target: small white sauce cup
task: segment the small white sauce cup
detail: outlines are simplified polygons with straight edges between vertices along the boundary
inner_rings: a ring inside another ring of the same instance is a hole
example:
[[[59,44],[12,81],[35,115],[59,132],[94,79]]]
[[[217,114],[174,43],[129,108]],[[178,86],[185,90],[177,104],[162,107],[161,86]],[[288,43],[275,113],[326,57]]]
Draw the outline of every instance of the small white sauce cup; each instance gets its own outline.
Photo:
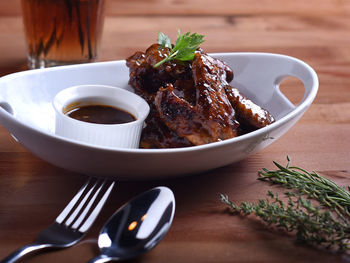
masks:
[[[53,106],[56,112],[56,121],[55,134],[74,140],[98,146],[118,148],[138,148],[141,134],[144,122],[150,110],[149,106],[145,100],[139,96],[127,90],[111,86],[97,85],[81,85],[68,88],[61,91],[54,97]],[[112,106],[132,114],[136,119],[135,121],[119,124],[98,124],[81,121],[69,117],[65,113],[74,108],[87,105],[105,105]]]

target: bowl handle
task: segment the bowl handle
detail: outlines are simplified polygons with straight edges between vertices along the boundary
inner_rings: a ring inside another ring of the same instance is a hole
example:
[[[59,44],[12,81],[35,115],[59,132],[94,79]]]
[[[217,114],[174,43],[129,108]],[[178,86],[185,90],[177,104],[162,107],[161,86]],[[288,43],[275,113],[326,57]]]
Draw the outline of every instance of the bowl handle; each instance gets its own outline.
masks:
[[[297,108],[302,108],[306,109],[312,102],[316,96],[319,84],[317,74],[309,65],[302,61],[298,59],[291,57],[283,55],[277,55],[271,54],[271,63],[273,60],[275,72],[273,84],[274,88],[273,101],[277,108],[273,110],[278,118],[280,118]],[[288,98],[283,94],[279,88],[282,81],[288,77],[296,77],[303,83],[304,87],[304,92],[303,97],[297,106],[290,102]]]
[[[231,66],[235,74],[234,80],[230,84],[239,89],[244,95],[268,110],[278,119],[283,117],[298,107],[307,107],[313,100],[317,94],[318,86],[318,79],[314,70],[304,62],[296,58],[284,55],[268,53],[256,53],[252,53],[216,54],[218,58],[223,60]],[[290,76],[298,78],[304,84],[304,91],[303,98],[297,106],[290,102],[288,98],[280,91],[279,86],[283,79]]]
[[[308,104],[312,102],[315,97],[317,93],[318,87],[318,78],[316,73],[309,65],[302,61],[298,59],[292,57],[284,56],[280,56],[280,60],[278,62],[280,65],[281,72],[277,72],[277,76],[274,83],[277,92],[279,92],[282,98],[288,101],[287,103],[291,104],[294,109],[295,107],[283,94],[280,90],[279,86],[284,79],[291,76],[299,79],[304,85],[304,93],[303,97],[297,106],[298,107],[304,104]]]

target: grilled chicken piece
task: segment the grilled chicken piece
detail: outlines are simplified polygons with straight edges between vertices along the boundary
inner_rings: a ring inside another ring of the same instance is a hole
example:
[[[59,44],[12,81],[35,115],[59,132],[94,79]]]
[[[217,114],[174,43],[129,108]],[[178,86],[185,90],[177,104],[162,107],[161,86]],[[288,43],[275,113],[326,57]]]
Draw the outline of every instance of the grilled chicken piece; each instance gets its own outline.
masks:
[[[273,116],[266,110],[262,108],[248,99],[239,92],[239,90],[230,86],[226,86],[225,89],[228,98],[231,104],[235,110],[237,115],[236,115],[238,122],[246,127],[247,129],[252,130],[258,129],[266,126],[274,122]]]
[[[146,126],[143,130],[141,136],[140,147],[145,148],[172,148],[194,146],[187,139],[179,136],[173,131],[169,129],[159,117],[159,114],[153,102],[150,106],[150,112],[148,117],[146,121]]]
[[[150,112],[145,122],[146,126],[143,130],[141,138],[140,147],[145,148],[170,148],[194,146],[187,139],[179,136],[167,127],[160,118],[154,103],[154,99],[157,92],[160,88],[168,83],[177,83],[178,90],[175,92],[181,97],[193,102],[195,95],[195,91],[192,84],[193,83],[192,76],[191,62],[178,63],[172,62],[168,62],[156,68],[153,68],[154,65],[165,58],[170,52],[168,48],[160,48],[160,44],[153,44],[147,49],[145,53],[141,52],[137,52],[126,60],[126,63],[129,68],[129,84],[134,88],[136,93],[143,97],[150,104]]]
[[[137,52],[126,60],[130,74],[129,84],[134,88],[136,93],[143,97],[150,104],[150,113],[145,122],[146,126],[143,130],[140,144],[141,148],[165,148],[184,147],[203,144],[227,139],[252,130],[266,126],[274,121],[273,117],[265,110],[255,104],[239,93],[239,91],[228,84],[233,78],[233,72],[225,63],[206,54],[201,49],[197,50],[193,61],[184,62],[173,60],[165,63],[156,68],[152,67],[170,54],[170,49],[162,47],[158,44],[153,44],[144,52]]]
[[[176,86],[169,84],[159,90],[155,98],[155,104],[160,117],[168,127],[178,135],[185,138],[195,145],[199,145],[223,140],[237,136],[238,123],[235,119],[235,112],[230,103],[225,92],[225,86],[228,85],[227,80],[226,65],[222,62],[207,55],[207,54],[196,52],[192,65],[194,85],[196,92],[196,101],[194,106],[184,99],[180,98],[175,92]],[[233,74],[228,77],[232,78]]]
[[[137,52],[126,60],[126,64],[129,68],[129,84],[134,88],[136,93],[143,97],[147,102],[152,103],[155,95],[159,88],[169,83],[174,83],[178,80],[190,80],[192,76],[191,62],[178,62],[170,61],[161,65],[157,68],[153,68],[154,65],[162,60],[170,54],[170,50],[167,48],[160,48],[160,44],[153,44],[147,49],[145,53],[141,52]]]

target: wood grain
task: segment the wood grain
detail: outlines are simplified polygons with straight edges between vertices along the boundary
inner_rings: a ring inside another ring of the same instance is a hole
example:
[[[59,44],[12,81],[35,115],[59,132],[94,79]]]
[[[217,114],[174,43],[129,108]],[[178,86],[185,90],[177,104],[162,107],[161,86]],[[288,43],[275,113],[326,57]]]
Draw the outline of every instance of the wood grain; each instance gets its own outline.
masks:
[[[99,230],[105,221],[117,208],[134,195],[153,186],[164,185],[170,187],[175,193],[177,208],[175,218],[170,231],[163,241],[152,251],[143,257],[129,262],[314,262],[349,262],[344,256],[321,251],[295,243],[292,235],[272,230],[253,217],[244,218],[229,214],[219,200],[219,193],[226,193],[235,201],[258,201],[271,186],[256,180],[258,171],[263,167],[272,168],[272,159],[284,164],[287,153],[291,158],[293,163],[309,170],[314,170],[344,186],[350,185],[350,20],[350,2],[346,0],[297,0],[293,1],[261,0],[220,0],[216,1],[200,0],[187,1],[181,0],[108,0],[107,12],[99,61],[123,59],[137,50],[142,50],[155,41],[158,29],[174,38],[177,30],[197,32],[207,35],[203,48],[209,52],[269,52],[285,54],[304,60],[316,70],[320,83],[319,92],[313,104],[303,117],[287,134],[263,151],[235,164],[202,174],[168,180],[133,182],[119,182],[98,220],[83,242],[72,248],[28,258],[27,262],[84,262],[97,254],[96,239]],[[0,259],[16,248],[32,241],[38,232],[51,222],[68,202],[86,179],[84,175],[73,173],[53,166],[39,159],[16,142],[4,128],[0,127]],[[26,69],[25,47],[19,0],[0,1],[0,76]],[[295,103],[299,102],[303,93],[302,85],[296,80],[291,78],[282,83],[282,91]],[[275,187],[275,191],[283,191]]]
[[[291,1],[285,0],[247,0],[243,1],[235,0],[220,0],[212,1],[194,0],[190,1],[182,0],[136,0],[132,1],[120,0],[105,0],[107,4],[107,14],[110,15],[168,15],[217,15],[240,14],[238,15],[257,14],[259,15],[263,13],[271,15],[278,14],[304,14],[309,16],[336,15],[348,14],[350,11],[350,3],[346,0],[308,0],[310,1],[298,0]],[[21,11],[20,6],[20,0],[14,0],[10,1],[0,1],[0,15],[8,16],[9,15],[19,15]]]

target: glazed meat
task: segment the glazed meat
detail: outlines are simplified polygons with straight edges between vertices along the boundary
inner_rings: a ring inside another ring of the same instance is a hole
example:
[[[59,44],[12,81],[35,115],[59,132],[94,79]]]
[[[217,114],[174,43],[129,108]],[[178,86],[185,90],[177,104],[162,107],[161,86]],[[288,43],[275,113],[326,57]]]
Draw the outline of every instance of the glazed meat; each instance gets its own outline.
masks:
[[[126,64],[130,70],[129,84],[134,88],[136,93],[140,95],[152,105],[153,99],[160,87],[164,86],[168,83],[174,83],[179,80],[192,80],[192,71],[190,62],[181,62],[175,63],[174,61],[166,63],[156,68],[152,67],[157,63],[169,55],[169,48],[160,48],[160,44],[153,44],[147,49],[145,53],[141,52],[137,52],[126,60]]]
[[[199,145],[231,138],[237,136],[238,123],[235,119],[235,112],[228,99],[224,89],[227,84],[226,79],[226,73],[223,64],[203,53],[196,52],[192,65],[194,85],[196,92],[196,99],[194,107],[187,101],[176,95],[174,85],[168,84],[157,92],[155,99],[155,104],[161,119],[171,130],[176,132],[180,137],[184,137],[194,145]]]
[[[137,52],[126,60],[130,75],[129,84],[134,88],[136,93],[143,97],[150,105],[150,113],[146,121],[146,126],[142,132],[141,147],[146,148],[163,148],[184,147],[209,143],[224,140],[237,136],[243,132],[263,127],[273,122],[273,118],[269,113],[240,94],[238,90],[230,86],[229,82],[233,79],[233,71],[222,61],[208,55],[200,49],[196,51],[193,61],[186,62],[171,60],[155,68],[153,66],[170,54],[170,50],[154,43],[144,52]]]
[[[191,62],[176,63],[170,62],[164,64],[156,68],[153,67],[154,65],[165,58],[169,53],[169,49],[165,48],[160,48],[160,44],[153,44],[147,49],[145,53],[141,52],[137,52],[126,60],[126,63],[129,68],[130,73],[129,84],[134,88],[136,93],[143,97],[150,104],[150,113],[146,121],[146,127],[143,129],[140,146],[143,148],[169,148],[193,146],[186,138],[178,136],[174,131],[170,130],[160,118],[158,111],[154,103],[154,100],[158,90],[168,84],[177,84],[176,94],[189,101],[193,101],[195,97],[195,91],[193,86],[192,73],[192,66]]]
[[[231,104],[236,111],[237,116],[237,120],[248,129],[252,129],[252,130],[261,128],[266,126],[274,122],[273,116],[266,110],[255,104],[240,93],[239,90],[230,86],[226,86],[225,89],[228,98]]]

